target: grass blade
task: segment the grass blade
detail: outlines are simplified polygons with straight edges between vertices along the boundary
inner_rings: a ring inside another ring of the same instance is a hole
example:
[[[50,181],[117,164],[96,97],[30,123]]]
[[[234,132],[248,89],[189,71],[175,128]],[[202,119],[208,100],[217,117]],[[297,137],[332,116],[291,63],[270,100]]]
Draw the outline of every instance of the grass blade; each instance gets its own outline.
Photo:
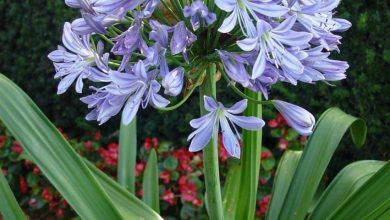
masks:
[[[49,121],[27,95],[11,81],[4,76],[0,74],[0,117],[8,129],[21,144],[26,152],[30,157],[39,167],[49,180],[82,218],[87,219],[121,219],[122,217],[112,203],[108,196],[98,183],[88,168],[65,139]]]
[[[303,151],[293,151],[287,150],[283,155],[279,163],[275,178],[274,184],[272,189],[271,200],[269,208],[267,214],[267,219],[276,219],[281,211],[282,207],[290,185],[293,178],[300,159]]]
[[[386,163],[378,161],[360,161],[351,164],[344,168],[334,179],[322,195],[319,201],[315,207],[309,218],[315,220],[327,219],[330,215],[337,207],[341,205],[343,201],[356,191],[358,189],[382,167]]]
[[[365,122],[345,113],[337,108],[331,108],[324,113],[319,120],[312,135],[309,140],[306,146],[295,173],[279,216],[280,219],[303,220],[307,214],[317,189],[328,165],[344,134],[350,127],[353,139],[357,145],[361,146],[364,143],[366,135],[366,129]]]
[[[157,158],[156,151],[152,149],[146,166],[144,175],[143,180],[143,189],[144,193],[143,197],[143,201],[148,205],[155,211],[158,213],[160,212],[159,203],[159,174]]]
[[[0,212],[5,219],[10,220],[22,220],[26,219],[24,214],[15,197],[6,179],[0,169]]]

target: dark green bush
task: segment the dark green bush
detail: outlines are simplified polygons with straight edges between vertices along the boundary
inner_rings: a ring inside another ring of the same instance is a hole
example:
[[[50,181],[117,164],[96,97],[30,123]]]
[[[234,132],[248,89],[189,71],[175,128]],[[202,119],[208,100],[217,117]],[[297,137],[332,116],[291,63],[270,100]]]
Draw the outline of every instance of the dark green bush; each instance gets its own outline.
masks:
[[[390,104],[390,81],[387,77],[390,65],[390,3],[386,0],[364,1],[344,0],[338,10],[338,15],[351,21],[354,26],[345,34],[340,55],[335,54],[336,58],[349,61],[351,67],[348,73],[348,80],[337,83],[335,88],[324,84],[312,85],[302,84],[296,87],[285,85],[278,85],[273,91],[273,97],[280,97],[308,108],[311,112],[319,114],[331,106],[338,106],[346,112],[366,119],[369,127],[369,136],[366,148],[358,151],[353,148],[350,142],[346,141],[343,148],[338,155],[344,159],[340,164],[360,158],[388,159],[390,152],[387,145],[390,141],[388,133],[390,114],[389,108]],[[87,111],[86,107],[78,100],[79,95],[72,92],[59,96],[55,95],[57,82],[53,78],[53,68],[46,55],[60,43],[63,23],[69,21],[78,16],[78,11],[65,7],[64,0],[36,1],[22,1],[0,0],[0,71],[10,77],[28,93],[58,127],[63,127],[65,131],[71,135],[76,135],[82,130],[95,130],[97,126],[94,122],[86,122],[83,118]],[[149,134],[174,140],[178,137],[185,138],[189,131],[188,121],[198,112],[197,99],[195,97],[179,111],[171,113],[157,113],[153,110],[144,112],[139,116],[141,139]],[[118,117],[102,127],[115,133],[119,123]]]

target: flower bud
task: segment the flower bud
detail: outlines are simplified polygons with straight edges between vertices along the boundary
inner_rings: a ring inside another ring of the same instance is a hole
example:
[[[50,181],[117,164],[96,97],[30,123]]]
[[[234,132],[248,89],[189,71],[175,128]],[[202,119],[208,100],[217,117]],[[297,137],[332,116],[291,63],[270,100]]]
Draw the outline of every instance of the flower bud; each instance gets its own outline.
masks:
[[[315,125],[315,119],[313,115],[311,113],[304,109],[298,106],[282,101],[278,100],[274,100],[273,103],[275,107],[283,116],[289,125],[293,128],[300,134],[306,136],[312,134],[314,125]]]

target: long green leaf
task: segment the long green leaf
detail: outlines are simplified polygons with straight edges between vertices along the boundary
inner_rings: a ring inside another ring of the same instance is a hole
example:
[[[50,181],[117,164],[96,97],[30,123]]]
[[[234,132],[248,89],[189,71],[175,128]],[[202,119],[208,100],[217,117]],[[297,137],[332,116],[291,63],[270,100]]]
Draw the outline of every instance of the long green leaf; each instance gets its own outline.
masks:
[[[88,168],[64,138],[43,114],[28,96],[12,82],[4,76],[0,74],[0,117],[9,130],[21,144],[25,151],[38,166],[50,181],[70,204],[79,215],[85,219],[122,219],[122,217],[112,203],[108,196],[98,183]]]
[[[331,108],[324,113],[319,120],[312,135],[309,140],[306,146],[297,168],[293,179],[290,186],[279,217],[281,219],[302,220],[306,216],[316,191],[328,165],[344,134],[350,126],[352,137],[357,145],[363,145],[366,135],[366,129],[365,122],[350,115],[346,114],[338,108]]]
[[[333,211],[337,209],[344,200],[358,189],[382,167],[386,163],[378,161],[360,161],[351,164],[344,168],[335,178],[326,190],[322,195],[318,203],[311,214],[309,219],[318,220],[327,219]]]
[[[390,219],[390,199],[388,200],[378,208],[376,209],[371,213],[367,216],[364,218],[367,220],[373,219],[378,220],[386,220]]]
[[[118,167],[118,182],[128,190],[134,194],[135,190],[135,177],[136,179],[135,171],[137,151],[137,122],[136,117],[129,125],[125,125],[121,123],[119,139]]]
[[[0,168],[0,212],[6,220],[22,220],[26,219],[24,214],[17,201],[9,185]]]
[[[160,212],[159,203],[159,172],[158,168],[157,155],[155,150],[153,149],[151,152],[144,174],[143,181],[143,189],[144,193],[143,198],[144,202],[148,205],[154,210],[158,213]]]
[[[123,216],[130,220],[135,219],[159,220],[163,220],[155,211],[139,199],[134,195],[121,186],[111,178],[104,173],[99,170],[91,163],[85,160],[84,160],[88,167],[92,172],[107,193],[110,197],[115,205],[120,211]]]
[[[390,181],[390,162],[389,162],[382,168],[362,186],[343,202],[343,204],[337,208],[334,213],[330,217],[330,219],[363,219],[371,214],[379,208],[382,210],[386,210],[390,209],[390,189],[389,185]]]
[[[269,208],[267,214],[267,219],[276,219],[281,211],[282,207],[290,185],[293,178],[300,159],[303,151],[293,151],[287,150],[283,155],[279,163],[276,174],[274,184],[272,189],[271,200]]]
[[[240,183],[240,172],[241,174],[240,166],[237,164],[229,168],[225,182],[224,188],[223,191],[223,199],[222,199],[224,214],[226,220],[234,220],[236,215],[237,206],[238,202],[239,192],[238,188]]]
[[[262,145],[262,130],[260,129],[257,131],[253,131],[243,130],[243,145],[241,163],[240,165],[241,169],[240,183],[237,187],[239,191],[237,208],[236,213],[235,219],[241,219],[252,220],[255,216],[256,205],[257,195],[257,191],[259,179],[261,157],[260,157]],[[258,118],[262,118],[262,106],[256,103],[249,101],[248,106],[245,112],[245,116],[253,116]],[[255,92],[250,91],[248,88],[245,92],[248,96],[261,102],[261,93]]]

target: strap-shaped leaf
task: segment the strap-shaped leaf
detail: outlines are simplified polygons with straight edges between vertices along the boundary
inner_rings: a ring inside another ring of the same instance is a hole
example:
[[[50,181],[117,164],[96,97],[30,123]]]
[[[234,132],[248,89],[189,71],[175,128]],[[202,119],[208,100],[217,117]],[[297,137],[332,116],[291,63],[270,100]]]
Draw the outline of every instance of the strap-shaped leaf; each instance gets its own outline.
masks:
[[[97,169],[94,165],[86,160],[84,161],[88,167],[92,172],[107,193],[115,205],[120,211],[125,218],[130,220],[135,219],[160,220],[162,220],[162,218],[159,214],[155,212],[146,204],[139,199],[134,195],[121,186],[111,178],[101,171]]]
[[[376,219],[374,218],[368,218],[368,216],[373,216],[375,215],[380,216],[381,213],[377,213],[379,212],[386,213],[386,210],[390,209],[390,189],[389,185],[390,181],[390,161],[382,168],[362,186],[360,188],[344,201],[342,205],[338,207],[335,211],[330,217],[330,219]]]
[[[269,208],[267,214],[267,219],[277,219],[282,207],[290,185],[293,178],[300,159],[303,151],[293,151],[287,150],[283,155],[279,163],[276,174],[274,184],[272,189],[271,200]]]
[[[0,212],[6,220],[22,220],[26,219],[25,216],[9,186],[7,181],[2,172],[0,167]]]
[[[222,200],[224,213],[225,220],[234,220],[236,215],[237,206],[238,202],[239,192],[238,188],[240,184],[240,178],[241,170],[239,165],[237,164],[236,164],[231,167],[230,168],[226,177],[225,184],[223,190],[223,196]]]
[[[150,154],[147,165],[145,169],[143,180],[143,189],[144,193],[143,198],[144,202],[148,205],[154,210],[159,213],[160,212],[159,203],[159,184],[158,182],[159,178],[159,174],[157,158],[156,151],[153,149]]]
[[[382,168],[385,163],[380,161],[360,161],[351,164],[344,168],[334,179],[322,195],[319,201],[308,219],[318,220],[327,219],[333,211],[337,209],[345,200],[347,198],[357,190],[381,168]]]
[[[123,219],[106,193],[97,182],[91,172],[72,148],[27,95],[11,81],[4,76],[0,74],[0,117],[4,124],[20,143],[25,151],[30,157],[39,167],[49,180],[63,196],[80,216],[85,219]]]
[[[135,116],[133,121],[128,125],[124,125],[122,122],[120,128],[119,142],[118,165],[117,171],[118,173],[118,182],[133,194],[135,193],[135,183],[136,179],[135,170],[137,154],[137,121]]]
[[[331,108],[324,113],[318,121],[314,131],[306,146],[295,173],[279,216],[280,219],[300,220],[304,219],[307,214],[313,198],[328,165],[342,138],[346,131],[351,127],[351,131],[352,137],[356,144],[360,146],[364,143],[366,135],[366,126],[364,121],[347,114],[337,108]]]

